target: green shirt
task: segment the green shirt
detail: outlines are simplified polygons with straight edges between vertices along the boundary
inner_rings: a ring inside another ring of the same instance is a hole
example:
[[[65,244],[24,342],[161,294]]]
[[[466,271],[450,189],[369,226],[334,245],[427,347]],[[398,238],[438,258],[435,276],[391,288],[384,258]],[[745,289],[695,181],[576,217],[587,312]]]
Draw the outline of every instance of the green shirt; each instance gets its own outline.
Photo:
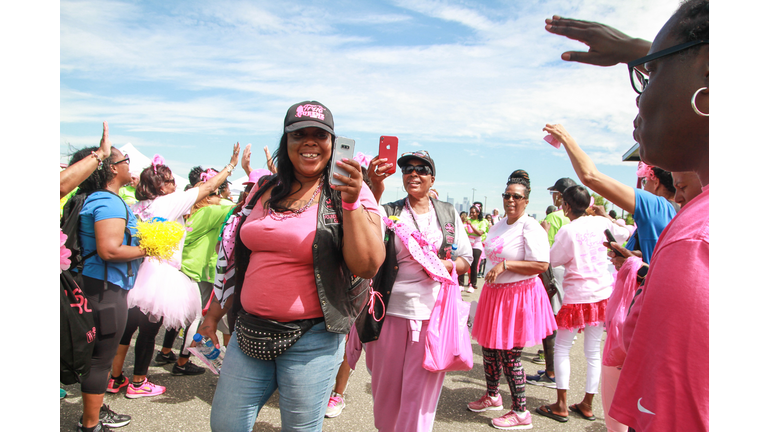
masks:
[[[563,210],[557,210],[547,215],[545,219],[550,225],[548,233],[548,239],[551,247],[554,242],[555,236],[561,227],[569,223],[570,221],[564,214]]]
[[[124,186],[119,189],[119,195],[129,206],[134,204],[138,201],[135,196],[136,191],[134,187],[129,185],[130,186]]]
[[[181,271],[192,279],[198,282],[202,281],[213,282],[215,278],[217,256],[215,249],[222,224],[226,221],[231,206],[221,205],[211,205],[199,209],[186,220],[187,227],[191,227],[192,231],[187,233],[182,252]]]

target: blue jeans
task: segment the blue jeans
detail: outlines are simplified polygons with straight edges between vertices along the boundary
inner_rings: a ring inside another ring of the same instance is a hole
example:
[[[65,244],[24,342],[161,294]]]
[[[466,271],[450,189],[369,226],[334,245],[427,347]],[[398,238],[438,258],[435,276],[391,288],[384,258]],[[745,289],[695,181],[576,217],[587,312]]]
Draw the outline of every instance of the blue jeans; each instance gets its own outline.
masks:
[[[233,332],[225,357],[211,408],[211,431],[251,432],[259,411],[278,387],[279,391],[279,403],[283,431],[322,431],[323,420],[338,369],[343,359],[345,335],[327,332],[323,321],[305,333],[296,344],[272,361],[259,360],[248,356],[239,349],[236,332]]]

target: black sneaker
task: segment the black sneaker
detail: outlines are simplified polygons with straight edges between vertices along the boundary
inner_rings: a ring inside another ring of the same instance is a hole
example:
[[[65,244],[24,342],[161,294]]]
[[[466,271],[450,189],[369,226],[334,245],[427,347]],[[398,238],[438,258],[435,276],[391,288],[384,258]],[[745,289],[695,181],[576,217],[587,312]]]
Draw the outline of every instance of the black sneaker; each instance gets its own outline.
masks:
[[[113,430],[108,427],[101,422],[100,422],[92,429],[88,429],[83,427],[82,424],[78,423],[77,432],[109,432]]]
[[[109,430],[108,428],[116,428],[125,426],[130,423],[131,419],[130,415],[125,415],[119,414],[111,410],[108,405],[105,404],[100,408],[99,417],[100,424],[107,428],[102,430]],[[78,423],[78,430],[82,430],[82,415]]]
[[[205,373],[205,368],[197,366],[190,361],[186,361],[188,362],[183,366],[179,366],[177,362],[173,367],[172,371],[172,375],[197,375]]]
[[[164,365],[169,363],[173,363],[177,361],[177,357],[172,351],[167,354],[163,354],[161,350],[155,357],[155,361],[157,365]]]

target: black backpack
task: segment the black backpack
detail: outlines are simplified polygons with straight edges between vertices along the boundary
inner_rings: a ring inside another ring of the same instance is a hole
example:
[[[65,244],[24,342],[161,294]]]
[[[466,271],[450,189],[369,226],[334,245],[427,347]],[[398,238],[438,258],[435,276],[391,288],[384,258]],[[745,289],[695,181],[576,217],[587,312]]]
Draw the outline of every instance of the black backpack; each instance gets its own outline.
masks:
[[[81,382],[83,377],[89,373],[92,355],[97,335],[97,331],[92,309],[85,295],[81,289],[82,281],[82,273],[85,260],[94,255],[96,251],[83,256],[78,234],[79,224],[79,215],[85,201],[90,194],[83,193],[72,196],[64,208],[60,226],[63,233],[67,235],[65,245],[71,252],[70,260],[71,264],[69,269],[61,272],[60,279],[60,383],[69,385]],[[107,267],[105,262],[104,269],[104,289],[107,289]],[[128,265],[129,275],[133,274],[129,261]],[[126,231],[130,240],[130,232],[126,226]],[[128,219],[128,211],[126,206],[126,222]]]

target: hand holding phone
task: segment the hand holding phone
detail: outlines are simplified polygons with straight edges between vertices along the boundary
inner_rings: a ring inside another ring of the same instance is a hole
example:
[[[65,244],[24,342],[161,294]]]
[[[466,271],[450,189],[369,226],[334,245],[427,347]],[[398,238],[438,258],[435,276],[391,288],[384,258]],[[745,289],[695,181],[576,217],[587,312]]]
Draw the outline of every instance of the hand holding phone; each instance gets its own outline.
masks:
[[[604,232],[605,236],[609,243],[618,243],[615,239],[610,230],[606,229]],[[611,246],[610,249],[615,253],[617,257],[622,257],[627,258],[624,254],[620,252],[616,249]]]
[[[387,158],[387,163],[392,164],[392,167],[385,172],[389,174],[394,174],[396,171],[396,165],[398,146],[398,138],[394,136],[381,136],[380,139],[379,154],[379,158]]]
[[[352,160],[354,155],[355,140],[343,137],[335,137],[332,162],[332,172],[330,182],[333,185],[341,186],[345,184],[333,176],[334,173],[348,177],[350,173],[336,164],[345,158]]]

